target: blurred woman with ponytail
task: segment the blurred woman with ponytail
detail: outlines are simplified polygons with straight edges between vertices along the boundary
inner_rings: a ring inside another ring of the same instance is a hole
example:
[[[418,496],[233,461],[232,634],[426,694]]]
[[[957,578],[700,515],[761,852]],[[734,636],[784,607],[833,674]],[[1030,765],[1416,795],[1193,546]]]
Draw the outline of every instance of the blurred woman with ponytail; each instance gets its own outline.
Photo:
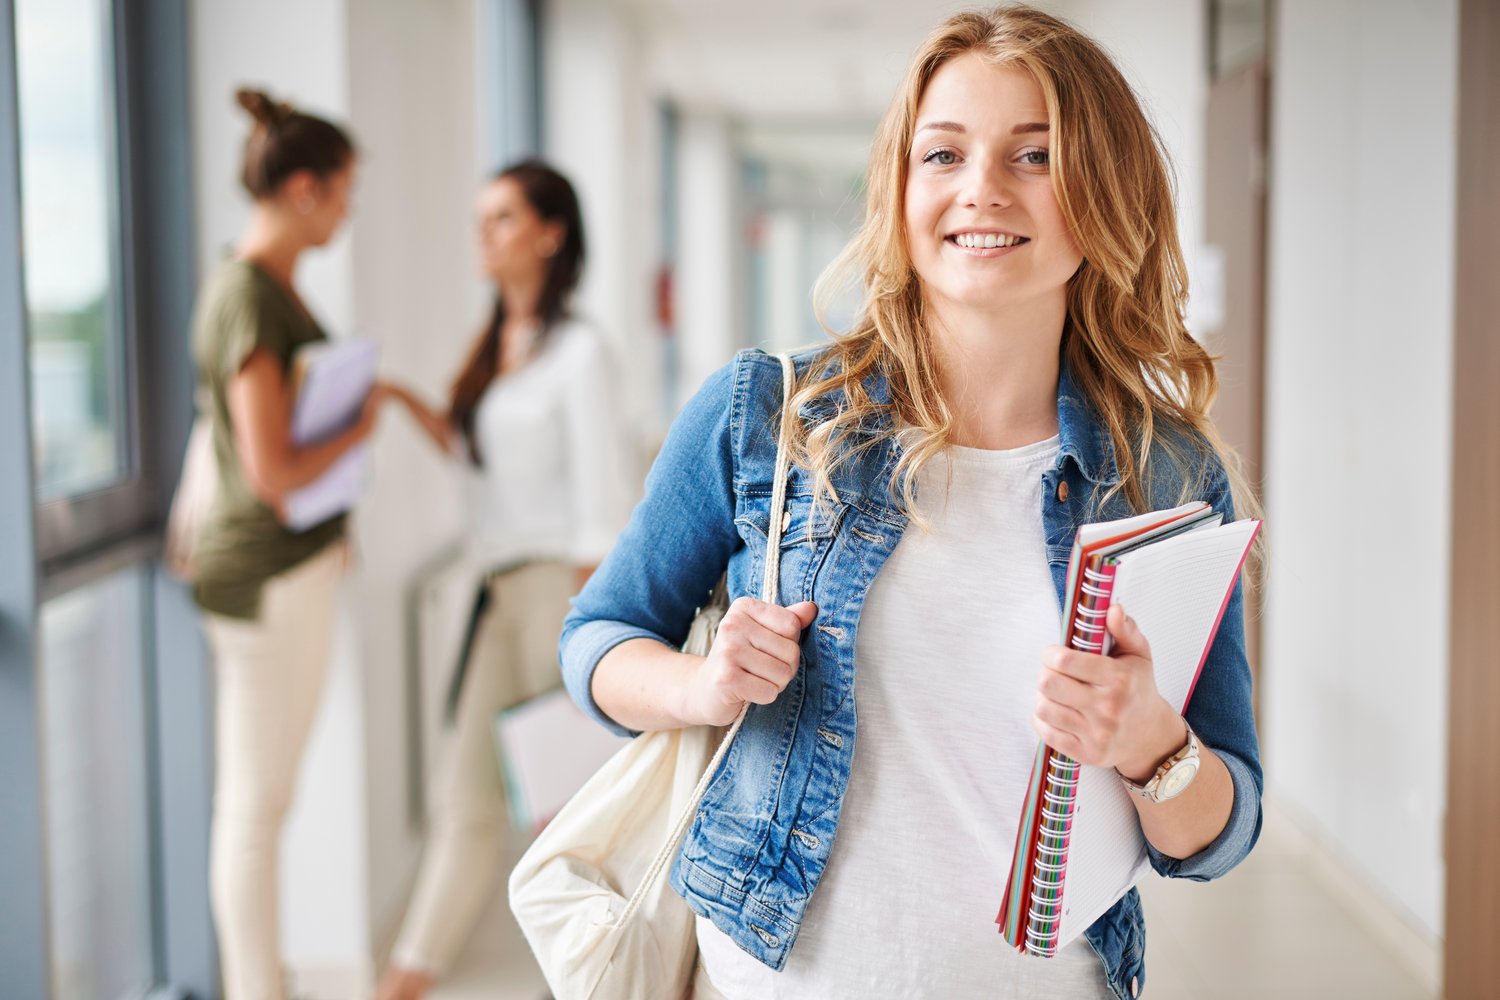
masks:
[[[570,297],[582,274],[586,244],[578,200],[569,180],[541,161],[527,160],[503,170],[484,187],[478,202],[479,266],[496,291],[492,313],[454,382],[446,409],[439,413],[402,388],[390,387],[437,445],[470,467],[468,553],[486,571],[475,602],[465,654],[450,688],[449,713],[453,731],[436,773],[431,836],[390,967],[377,992],[381,1000],[417,1000],[446,972],[494,892],[500,842],[507,820],[503,781],[493,748],[491,726],[496,711],[561,684],[555,646],[570,597],[592,573],[628,517],[631,497],[605,342],[594,328],[570,313]]]
[[[357,154],[344,129],[252,90],[239,90],[236,101],[254,120],[243,152],[242,184],[254,201],[248,224],[233,251],[206,280],[196,304],[192,345],[202,393],[209,411],[217,482],[211,507],[195,542],[193,582],[216,668],[216,767],[211,850],[211,896],[227,1000],[278,1000],[285,996],[279,957],[278,845],[303,749],[326,677],[335,597],[345,566],[345,517],[336,516],[302,531],[291,531],[278,516],[285,494],[311,482],[372,431],[385,390],[372,391],[356,423],[337,436],[312,445],[295,444],[291,434],[293,356],[300,347],[327,338],[294,285],[296,268],[304,251],[328,243],[347,217]]]

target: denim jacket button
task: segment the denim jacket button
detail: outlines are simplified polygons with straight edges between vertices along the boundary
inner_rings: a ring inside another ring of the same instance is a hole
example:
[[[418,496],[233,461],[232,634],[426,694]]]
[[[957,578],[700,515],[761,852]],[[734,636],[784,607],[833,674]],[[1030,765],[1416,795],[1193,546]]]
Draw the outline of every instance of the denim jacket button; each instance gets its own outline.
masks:
[[[1130,995],[1133,997],[1139,997],[1139,977],[1133,976],[1129,985]]]
[[[1056,497],[1059,502],[1064,502],[1068,499],[1069,493],[1069,486],[1066,480],[1062,480],[1057,487]]]

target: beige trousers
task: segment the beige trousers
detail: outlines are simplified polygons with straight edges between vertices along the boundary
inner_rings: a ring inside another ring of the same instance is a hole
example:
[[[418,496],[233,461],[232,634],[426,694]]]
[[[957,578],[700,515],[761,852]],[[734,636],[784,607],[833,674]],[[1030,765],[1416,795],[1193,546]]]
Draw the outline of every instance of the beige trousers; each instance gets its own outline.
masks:
[[[493,894],[501,841],[508,827],[504,784],[493,745],[492,720],[500,709],[553,688],[561,682],[556,653],[558,638],[576,580],[571,565],[550,562],[530,564],[491,579],[491,602],[475,636],[472,657],[454,723],[436,770],[429,843],[392,957],[393,965],[439,976],[449,968]]]
[[[345,546],[340,542],[272,579],[264,587],[260,619],[249,621],[208,614],[203,618],[216,669],[216,760],[210,859],[210,888],[226,1000],[282,1000],[284,993],[279,944],[279,843],[283,823],[292,800],[300,758],[315,716],[327,673],[337,590],[345,568]]]

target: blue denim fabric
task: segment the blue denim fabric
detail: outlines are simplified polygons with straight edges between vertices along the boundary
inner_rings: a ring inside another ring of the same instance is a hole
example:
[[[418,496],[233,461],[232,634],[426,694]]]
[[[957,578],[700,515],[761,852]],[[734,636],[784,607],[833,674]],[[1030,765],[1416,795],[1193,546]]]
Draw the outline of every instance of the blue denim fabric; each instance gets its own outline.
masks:
[[[707,792],[671,873],[671,885],[691,906],[769,968],[782,969],[832,848],[857,736],[854,690],[856,636],[866,593],[908,523],[890,492],[899,446],[889,441],[864,450],[835,474],[836,501],[829,511],[815,510],[810,476],[794,466],[786,493],[791,516],[781,544],[781,603],[813,600],[820,610],[803,637],[801,668],[774,705],[754,706]],[[677,419],[647,480],[646,494],[613,550],[575,601],[559,642],[564,679],[576,702],[613,732],[629,734],[601,711],[591,696],[591,676],[602,655],[623,641],[644,636],[676,647],[684,641],[692,618],[727,565],[730,596],[758,595],[766,548],[782,384],[778,360],[750,350],[710,377]],[[1234,780],[1234,804],[1222,835],[1194,857],[1178,860],[1150,850],[1150,863],[1161,875],[1203,881],[1223,875],[1247,855],[1260,833],[1262,780],[1244,644],[1242,597],[1237,585],[1186,715],[1203,743],[1218,752]],[[1043,527],[1060,607],[1073,536],[1079,524],[1131,514],[1122,496],[1100,504],[1103,493],[1118,480],[1111,441],[1063,370],[1059,384],[1060,455],[1043,480]],[[1126,997],[1144,985],[1144,924],[1138,895],[1133,889],[1085,932],[1117,997]],[[1221,466],[1202,447],[1185,449],[1194,467],[1162,470],[1152,488],[1153,508],[1175,506],[1184,474],[1202,483],[1199,495],[1232,520],[1228,481]],[[840,400],[825,396],[799,413],[806,422],[827,419]],[[888,385],[875,376],[866,385],[876,402],[889,402]],[[889,422],[885,415],[854,434],[876,433]],[[811,350],[795,357],[799,373],[818,356]]]

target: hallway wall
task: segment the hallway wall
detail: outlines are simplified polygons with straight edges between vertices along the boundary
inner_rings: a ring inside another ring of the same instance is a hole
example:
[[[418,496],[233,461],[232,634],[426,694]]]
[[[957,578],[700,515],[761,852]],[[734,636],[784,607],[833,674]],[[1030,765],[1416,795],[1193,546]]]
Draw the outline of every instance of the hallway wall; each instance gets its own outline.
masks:
[[[1330,847],[1429,938],[1441,936],[1445,783],[1453,321],[1456,14],[1455,2],[1321,0],[1279,5],[1273,50],[1267,339],[1267,530],[1271,570],[1265,617],[1264,751],[1269,786]]]
[[[658,107],[645,79],[644,40],[627,6],[590,0],[550,0],[542,16],[542,154],[573,182],[580,200],[588,241],[588,257],[576,301],[578,312],[595,323],[614,348],[631,439],[661,422],[660,393],[663,345],[655,315],[654,282],[662,258]]]

